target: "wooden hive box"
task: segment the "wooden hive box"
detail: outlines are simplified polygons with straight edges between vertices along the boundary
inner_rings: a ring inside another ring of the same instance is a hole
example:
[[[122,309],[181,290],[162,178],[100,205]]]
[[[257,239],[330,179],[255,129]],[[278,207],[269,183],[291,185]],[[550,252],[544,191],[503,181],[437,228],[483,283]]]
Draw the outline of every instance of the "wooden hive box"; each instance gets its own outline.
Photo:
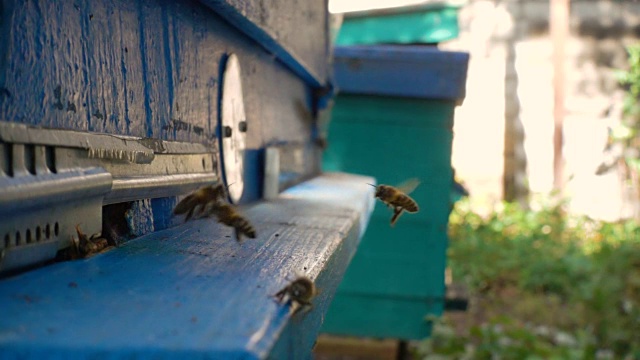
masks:
[[[327,2],[214,0],[54,1],[6,1],[0,8],[0,266],[0,358],[262,358],[308,358],[326,310],[365,229],[373,203],[369,177],[320,173],[317,119],[330,95]],[[185,222],[171,212],[182,196],[205,184],[226,184],[232,202],[257,231],[257,237],[240,243],[233,239],[234,230],[210,218]],[[292,307],[271,298],[298,272],[307,275],[321,290],[311,311],[293,314]],[[95,234],[118,247],[82,260],[54,261],[79,238],[76,225],[87,235]]]

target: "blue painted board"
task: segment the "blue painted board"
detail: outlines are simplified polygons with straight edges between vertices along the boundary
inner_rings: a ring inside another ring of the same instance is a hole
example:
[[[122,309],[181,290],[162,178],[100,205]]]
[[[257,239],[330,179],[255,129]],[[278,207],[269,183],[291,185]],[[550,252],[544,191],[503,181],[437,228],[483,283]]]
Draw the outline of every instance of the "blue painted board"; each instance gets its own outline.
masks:
[[[364,231],[374,205],[373,188],[365,183],[375,181],[369,177],[335,173],[324,175],[289,189],[274,201],[264,202],[242,209],[257,229],[258,237],[239,244],[232,237],[232,230],[208,219],[194,221],[133,240],[120,247],[88,259],[56,264],[0,281],[0,359],[134,358],[177,359],[188,358],[299,359],[308,357],[328,306]],[[311,311],[291,316],[289,307],[277,304],[270,296],[287,284],[286,276],[294,276],[296,272],[306,273],[321,290]]]
[[[435,99],[454,100],[461,100],[465,98],[466,77],[469,57],[468,53],[445,51],[439,50],[435,47],[425,46],[337,46],[334,51],[334,72],[336,87],[343,93]]]
[[[308,85],[275,57],[213,10],[198,1],[140,0],[82,1],[62,0],[58,1],[36,0],[32,1],[6,1],[3,5],[0,29],[0,114],[2,120],[52,127],[206,143],[212,143],[218,118],[219,86],[222,60],[231,52],[239,55],[248,123],[247,146],[253,149],[273,141],[309,141],[311,113],[299,111],[299,105],[307,106]],[[306,31],[324,34],[324,27],[310,25]],[[272,91],[275,83],[279,91]]]
[[[41,126],[203,143],[213,146],[219,114],[221,64],[229,53],[237,54],[240,62],[248,127],[247,144],[248,154],[256,154],[269,143],[311,143],[313,118],[309,105],[310,85],[282,61],[210,7],[196,0],[112,0],[104,1],[70,0],[51,1],[43,0],[26,1],[6,0],[0,9],[0,120]],[[164,228],[170,222],[162,220],[155,224],[147,220],[150,213],[156,219],[165,219],[176,201],[136,201],[130,213],[131,223],[147,223],[145,232]],[[249,156],[245,165],[249,185],[243,203],[260,199],[262,161],[259,156]],[[300,5],[307,15],[318,21],[304,22],[304,30],[295,30],[299,34],[316,33],[318,40],[327,34],[323,22],[327,11],[317,3]],[[306,50],[322,57],[317,59],[319,64],[327,60],[325,45],[319,40],[309,44]],[[298,26],[299,20],[290,20],[289,25],[275,31],[280,36]],[[267,6],[263,17],[272,12]]]
[[[282,0],[200,0],[205,4],[222,15],[228,21],[257,42],[266,50],[278,57],[283,63],[313,87],[319,87],[327,85],[329,61],[328,0],[314,1]]]

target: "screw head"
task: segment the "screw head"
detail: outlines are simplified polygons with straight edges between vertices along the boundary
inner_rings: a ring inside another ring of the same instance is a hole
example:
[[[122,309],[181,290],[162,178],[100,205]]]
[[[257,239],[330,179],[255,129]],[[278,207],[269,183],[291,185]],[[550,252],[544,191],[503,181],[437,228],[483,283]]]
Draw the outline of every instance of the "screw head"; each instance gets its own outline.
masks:
[[[223,126],[222,133],[223,131],[223,137],[228,138],[232,136],[232,128],[229,126]]]

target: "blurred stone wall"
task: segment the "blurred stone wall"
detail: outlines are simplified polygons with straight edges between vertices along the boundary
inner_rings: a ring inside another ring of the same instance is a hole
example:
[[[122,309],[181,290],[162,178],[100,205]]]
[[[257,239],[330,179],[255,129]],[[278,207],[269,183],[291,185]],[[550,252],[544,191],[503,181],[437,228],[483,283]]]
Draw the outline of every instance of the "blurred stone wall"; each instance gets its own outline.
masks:
[[[469,188],[473,197],[489,204],[503,198],[503,169],[513,169],[512,179],[515,184],[536,193],[547,193],[553,189],[553,89],[552,44],[549,34],[549,0],[471,0],[460,12],[460,38],[439,46],[443,49],[469,51],[471,55],[465,101],[456,114],[453,161],[458,175]],[[607,130],[620,119],[624,92],[615,79],[614,69],[627,69],[626,45],[637,43],[640,37],[640,2],[628,0],[571,0],[570,35],[566,45],[566,109],[564,131],[564,147],[566,184],[565,193],[571,200],[570,207],[575,212],[609,220],[638,215],[639,211],[631,189],[616,169],[599,177],[594,172],[606,158]]]

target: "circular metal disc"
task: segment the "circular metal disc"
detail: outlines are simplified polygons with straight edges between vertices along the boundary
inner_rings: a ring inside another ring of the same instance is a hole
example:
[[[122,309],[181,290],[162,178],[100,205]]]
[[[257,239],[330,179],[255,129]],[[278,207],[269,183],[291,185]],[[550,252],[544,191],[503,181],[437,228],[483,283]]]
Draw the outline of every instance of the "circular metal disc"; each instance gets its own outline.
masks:
[[[222,146],[223,171],[226,184],[232,202],[237,203],[242,196],[244,188],[243,176],[244,172],[244,158],[246,134],[247,126],[245,114],[241,81],[240,65],[236,55],[232,54],[228,57],[223,77],[222,91],[221,122],[221,130],[220,139]]]

